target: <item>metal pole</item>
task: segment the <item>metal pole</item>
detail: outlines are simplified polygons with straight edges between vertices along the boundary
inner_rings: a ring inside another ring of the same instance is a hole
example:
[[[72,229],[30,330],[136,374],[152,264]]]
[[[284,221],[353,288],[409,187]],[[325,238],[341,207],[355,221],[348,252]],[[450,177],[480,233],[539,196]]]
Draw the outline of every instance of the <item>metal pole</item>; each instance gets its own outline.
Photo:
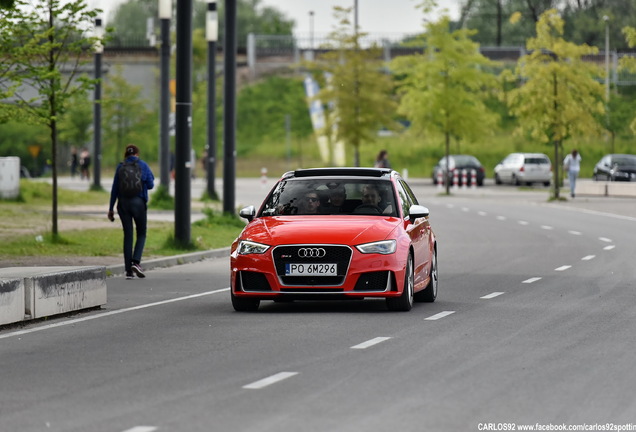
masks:
[[[237,8],[237,0],[225,0],[225,22],[224,77],[224,158],[223,209],[225,213],[231,214],[235,213],[235,166],[236,152],[235,143],[236,121],[236,62],[237,40],[236,28]]]
[[[177,0],[177,43],[176,66],[176,129],[175,158],[175,241],[182,245],[189,245],[191,237],[191,170],[192,166],[191,155],[192,83],[192,24],[193,0]]]
[[[309,11],[310,23],[309,21],[310,27],[309,29],[310,33],[310,49],[313,53],[314,47],[314,11]]]
[[[160,185],[168,190],[170,185],[170,134],[169,130],[170,126],[170,93],[169,89],[170,73],[170,29],[171,1],[167,0],[167,5],[163,5],[162,10],[162,3],[166,3],[166,0],[160,0],[161,45],[161,72],[160,85],[161,89],[160,104],[160,152],[159,156],[160,166]],[[167,10],[163,10],[167,6]]]
[[[610,89],[609,76],[609,18],[606,14],[603,18],[605,22],[605,96],[606,102],[609,102]]]
[[[218,196],[215,189],[216,165],[216,78],[216,42],[218,38],[218,21],[216,0],[208,0],[208,7],[206,23],[206,38],[208,41],[208,64],[207,119],[207,157],[206,161],[207,181],[207,189],[208,195],[212,200],[217,200]]]
[[[93,129],[94,133],[94,173],[93,178],[94,182],[93,187],[96,191],[101,189],[101,177],[100,173],[101,169],[101,97],[101,79],[103,46],[101,40],[103,33],[102,22],[102,18],[95,18],[95,33],[100,39],[97,43],[95,49],[94,65],[95,69],[94,73],[96,82],[94,90],[94,125]]]

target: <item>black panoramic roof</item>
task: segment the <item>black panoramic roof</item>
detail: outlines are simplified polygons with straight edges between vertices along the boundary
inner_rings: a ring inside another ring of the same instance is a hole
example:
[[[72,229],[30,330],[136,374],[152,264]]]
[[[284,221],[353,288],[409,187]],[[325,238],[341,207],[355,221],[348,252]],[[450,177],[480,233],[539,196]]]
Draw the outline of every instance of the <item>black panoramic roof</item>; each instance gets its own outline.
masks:
[[[357,177],[375,177],[379,178],[385,176],[389,176],[392,171],[390,168],[379,168],[357,167],[330,167],[328,168],[320,168],[300,169],[288,172],[283,175],[284,178],[289,178],[294,177],[298,178],[307,177],[319,177],[323,176],[336,177],[340,176]]]

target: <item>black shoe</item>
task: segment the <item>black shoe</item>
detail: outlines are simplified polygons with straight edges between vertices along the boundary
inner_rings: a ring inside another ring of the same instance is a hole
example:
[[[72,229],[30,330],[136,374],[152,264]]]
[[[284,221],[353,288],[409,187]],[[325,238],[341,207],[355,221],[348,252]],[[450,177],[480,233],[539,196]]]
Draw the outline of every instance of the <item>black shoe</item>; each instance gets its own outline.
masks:
[[[136,275],[137,277],[141,278],[145,278],[145,275],[143,270],[138,263],[133,263],[131,266],[132,270]]]
[[[125,275],[125,278],[128,279],[133,279],[134,277],[134,275],[132,271],[127,271]]]

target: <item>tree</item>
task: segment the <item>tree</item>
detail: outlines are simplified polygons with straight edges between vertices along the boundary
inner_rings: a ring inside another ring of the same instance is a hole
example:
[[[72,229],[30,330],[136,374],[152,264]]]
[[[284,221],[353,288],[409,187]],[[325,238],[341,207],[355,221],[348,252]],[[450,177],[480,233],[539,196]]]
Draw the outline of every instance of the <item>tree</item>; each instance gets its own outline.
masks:
[[[603,75],[598,66],[582,60],[583,55],[595,54],[599,49],[585,45],[576,45],[563,39],[563,21],[553,8],[542,15],[536,25],[537,37],[528,40],[526,49],[531,53],[519,59],[516,71],[523,84],[509,93],[509,104],[511,111],[519,120],[518,133],[526,133],[539,142],[554,145],[554,198],[559,199],[560,179],[559,168],[562,159],[560,149],[564,140],[574,136],[587,136],[601,133],[602,127],[600,123],[605,110],[604,101],[604,88],[599,79]]]
[[[93,104],[86,94],[76,93],[73,97],[69,99],[69,105],[64,114],[60,118],[58,130],[59,132],[59,141],[68,146],[74,146],[78,148],[85,147],[93,138],[92,134],[93,118]]]
[[[126,144],[144,142],[143,150],[144,154],[151,155],[156,154],[157,145],[156,140],[143,138],[143,133],[149,129],[145,125],[150,118],[154,121],[157,117],[152,117],[150,112],[145,108],[146,102],[141,96],[142,86],[131,86],[121,74],[121,67],[119,67],[104,86],[104,92],[102,102],[103,111],[102,115],[104,126],[104,148],[111,149],[108,159],[114,166],[122,159]]]
[[[0,86],[20,85],[24,91],[14,93],[14,101],[8,111],[11,117],[23,119],[28,122],[43,124],[48,128],[50,138],[53,175],[52,206],[52,234],[54,242],[58,240],[57,185],[57,165],[58,117],[64,113],[70,98],[79,93],[85,93],[94,86],[94,82],[81,74],[81,65],[88,59],[97,38],[88,36],[88,31],[93,28],[94,19],[101,10],[89,10],[83,0],[60,1],[56,0],[16,0],[16,8],[0,12],[0,56],[3,60],[4,78]]]
[[[414,43],[426,46],[423,53],[393,59],[391,66],[394,72],[402,77],[398,91],[401,96],[399,111],[411,121],[412,130],[433,133],[440,133],[444,135],[447,160],[450,153],[450,138],[458,140],[470,139],[490,133],[495,129],[499,117],[488,109],[485,102],[492,95],[492,91],[497,85],[496,76],[486,70],[496,65],[479,53],[479,46],[469,38],[475,32],[465,29],[449,31],[450,20],[448,16],[444,16],[437,21],[426,25],[426,32]],[[450,184],[446,181],[446,193],[450,195]]]
[[[627,26],[622,29],[622,31],[629,47],[632,48],[636,47],[636,28]],[[623,57],[621,60],[620,67],[632,72],[636,72],[636,58],[632,57]],[[636,117],[631,122],[630,127],[634,134],[636,134]]]
[[[357,31],[348,19],[351,8],[334,7],[334,14],[339,24],[329,36],[333,49],[322,56],[316,62],[307,64],[320,74],[319,78],[324,84],[316,97],[324,102],[329,102],[331,112],[326,116],[331,120],[326,122],[327,131],[335,130],[335,141],[341,141],[354,147],[354,166],[360,166],[360,147],[362,143],[373,141],[379,129],[383,127],[395,129],[393,120],[396,104],[392,97],[394,85],[391,76],[386,72],[381,57],[381,49],[374,45],[363,49],[360,43],[365,34]],[[331,132],[324,135],[330,136]]]

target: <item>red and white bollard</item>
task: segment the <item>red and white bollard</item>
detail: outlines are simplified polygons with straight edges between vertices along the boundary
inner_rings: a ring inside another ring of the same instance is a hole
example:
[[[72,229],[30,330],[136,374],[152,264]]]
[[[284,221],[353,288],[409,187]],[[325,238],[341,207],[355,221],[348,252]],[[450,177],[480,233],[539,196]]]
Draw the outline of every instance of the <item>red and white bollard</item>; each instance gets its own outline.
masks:
[[[463,169],[462,172],[462,188],[465,189],[467,188],[468,177],[468,173],[466,169]]]
[[[267,181],[267,168],[265,167],[264,166],[261,170],[261,187],[264,188],[266,187]]]
[[[437,173],[437,183],[438,189],[442,189],[444,184],[443,173],[440,169]]]
[[[476,189],[477,185],[477,172],[474,168],[472,171],[471,169],[471,187],[472,189]]]
[[[453,170],[453,188],[456,189],[458,188],[459,178],[459,174],[458,170]]]

